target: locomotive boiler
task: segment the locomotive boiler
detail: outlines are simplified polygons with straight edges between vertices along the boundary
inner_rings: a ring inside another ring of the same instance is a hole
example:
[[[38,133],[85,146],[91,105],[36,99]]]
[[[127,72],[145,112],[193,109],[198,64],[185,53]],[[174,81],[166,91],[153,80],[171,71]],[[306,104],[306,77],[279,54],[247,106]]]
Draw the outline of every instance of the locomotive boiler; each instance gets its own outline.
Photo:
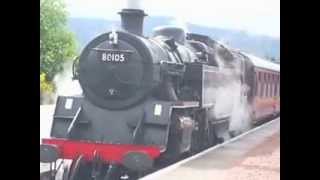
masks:
[[[43,139],[40,149],[40,156],[41,162],[63,164],[63,160],[71,160],[71,163],[60,168],[64,180],[111,179],[119,179],[127,176],[134,179],[151,170],[160,162],[174,162],[186,154],[192,154],[223,141],[230,136],[230,118],[235,106],[231,103],[221,110],[217,110],[219,92],[229,85],[235,83],[240,85],[240,89],[234,89],[250,107],[248,111],[252,123],[264,117],[279,114],[279,96],[277,82],[271,82],[265,87],[271,88],[274,93],[267,96],[257,96],[265,86],[259,84],[259,71],[274,75],[276,80],[279,73],[278,65],[265,65],[259,60],[254,60],[242,52],[228,48],[205,35],[185,32],[182,28],[168,26],[160,27],[154,30],[152,37],[144,37],[143,32],[143,20],[146,15],[143,10],[135,9],[124,9],[120,12],[121,18],[122,30],[108,32],[100,35],[91,41],[83,50],[79,58],[75,62],[73,70],[74,78],[78,80],[83,91],[83,95],[75,96],[58,96],[51,131],[51,138]],[[56,176],[58,171],[53,169],[48,176]],[[231,101],[232,97],[227,97],[222,101]]]

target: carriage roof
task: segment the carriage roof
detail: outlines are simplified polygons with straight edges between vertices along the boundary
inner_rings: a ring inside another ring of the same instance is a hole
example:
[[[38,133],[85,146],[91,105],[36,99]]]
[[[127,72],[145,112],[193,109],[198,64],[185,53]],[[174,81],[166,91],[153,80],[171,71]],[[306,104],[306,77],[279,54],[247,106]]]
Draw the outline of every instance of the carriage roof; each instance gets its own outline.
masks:
[[[241,52],[243,54],[249,58],[252,63],[253,63],[255,67],[271,70],[278,72],[280,72],[280,65],[263,59],[253,55],[247,53]]]

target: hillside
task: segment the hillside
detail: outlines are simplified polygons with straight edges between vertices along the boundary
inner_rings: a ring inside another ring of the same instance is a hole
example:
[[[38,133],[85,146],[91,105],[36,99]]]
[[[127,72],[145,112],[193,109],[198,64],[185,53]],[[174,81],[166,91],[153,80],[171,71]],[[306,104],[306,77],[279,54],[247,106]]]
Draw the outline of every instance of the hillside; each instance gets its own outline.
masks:
[[[192,24],[187,24],[188,31],[196,33],[206,34],[216,40],[222,41],[232,47],[237,48],[261,57],[274,57],[278,60],[280,57],[280,40],[272,37],[257,35],[249,34],[245,32],[241,31],[225,29],[218,28],[208,27]],[[103,19],[81,18],[70,18],[68,24],[70,28],[75,34],[78,41],[81,49],[94,37],[99,34],[110,30],[114,27],[120,27],[120,21],[112,21]],[[152,29],[158,26],[172,24],[174,19],[169,17],[149,17],[145,19],[144,30],[144,34],[148,36],[151,35]]]

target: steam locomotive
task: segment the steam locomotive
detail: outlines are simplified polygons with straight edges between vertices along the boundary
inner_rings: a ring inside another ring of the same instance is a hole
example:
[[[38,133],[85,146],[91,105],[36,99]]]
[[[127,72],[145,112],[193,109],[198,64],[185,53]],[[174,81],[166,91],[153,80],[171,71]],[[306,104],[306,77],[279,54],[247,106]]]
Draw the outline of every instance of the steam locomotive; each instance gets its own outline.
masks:
[[[56,177],[62,171],[62,180],[82,180],[93,179],[98,180],[119,179],[125,176],[133,179],[150,170],[162,161],[174,162],[184,155],[198,152],[206,148],[221,142],[238,132],[230,130],[230,125],[233,112],[240,107],[233,103],[233,94],[239,94],[241,104],[247,104],[245,110],[248,116],[250,126],[267,117],[276,116],[280,113],[280,66],[234,49],[229,48],[205,35],[190,33],[186,33],[182,28],[166,26],[155,29],[152,37],[143,37],[143,20],[146,15],[143,10],[135,9],[124,9],[120,12],[121,18],[122,30],[109,32],[100,35],[91,41],[83,50],[78,60],[75,61],[73,69],[74,78],[78,79],[83,91],[83,95],[75,96],[59,96],[56,103],[51,132],[51,138],[43,139],[40,148],[40,162],[55,164],[46,177]],[[239,88],[231,88],[232,93],[225,96],[221,96],[233,84],[237,84]],[[64,165],[57,168],[56,162]],[[64,163],[67,159],[72,163]]]

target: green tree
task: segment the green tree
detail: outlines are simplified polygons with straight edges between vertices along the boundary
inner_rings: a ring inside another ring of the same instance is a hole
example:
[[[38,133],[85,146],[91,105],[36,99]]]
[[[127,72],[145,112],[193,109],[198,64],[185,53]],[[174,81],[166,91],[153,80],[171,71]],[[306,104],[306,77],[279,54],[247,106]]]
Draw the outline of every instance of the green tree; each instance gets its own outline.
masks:
[[[67,12],[63,0],[40,0],[40,75],[42,79],[41,83],[47,83],[39,86],[44,87],[52,86],[52,82],[55,75],[63,70],[63,66],[67,60],[72,59],[75,54],[76,49],[76,45],[75,41],[74,36],[67,28]],[[41,91],[45,91],[52,90],[52,88],[41,88]]]

